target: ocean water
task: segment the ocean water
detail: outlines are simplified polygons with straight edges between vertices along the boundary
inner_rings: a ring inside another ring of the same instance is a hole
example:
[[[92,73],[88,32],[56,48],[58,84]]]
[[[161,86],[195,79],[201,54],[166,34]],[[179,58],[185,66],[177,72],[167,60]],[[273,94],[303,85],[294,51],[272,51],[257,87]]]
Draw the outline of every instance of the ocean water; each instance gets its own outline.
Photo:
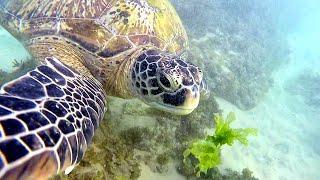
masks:
[[[28,53],[22,45],[20,42],[15,39],[6,31],[0,26],[0,55],[1,59],[0,68],[5,71],[10,72],[13,70],[13,64],[14,60],[21,61],[25,60],[29,55]]]
[[[252,140],[252,146],[248,148],[234,147],[225,150],[223,154],[224,158],[224,167],[232,167],[236,169],[241,169],[248,166],[253,171],[255,175],[261,179],[313,179],[315,180],[320,178],[320,146],[319,142],[320,134],[320,118],[319,114],[320,110],[320,106],[310,107],[301,96],[291,94],[286,91],[286,84],[293,78],[299,75],[314,72],[319,73],[320,67],[320,47],[318,43],[320,39],[320,23],[316,19],[320,18],[319,1],[289,1],[288,6],[294,4],[298,10],[300,9],[304,12],[296,20],[294,25],[290,27],[282,27],[290,30],[286,37],[290,46],[289,62],[283,65],[280,69],[273,73],[274,85],[258,105],[250,111],[242,111],[225,101],[221,99],[222,109],[226,109],[236,112],[241,120],[237,122],[239,126],[254,126],[258,128],[260,133],[259,137]],[[302,88],[308,88],[303,83]],[[300,11],[294,11],[290,13],[299,12]]]
[[[224,169],[229,168],[236,171],[240,171],[245,168],[249,168],[257,178],[265,180],[292,180],[297,179],[316,180],[320,179],[320,102],[316,105],[308,105],[305,94],[293,94],[288,88],[288,83],[293,84],[289,88],[301,87],[307,89],[304,85],[311,85],[311,78],[309,83],[295,80],[298,76],[310,73],[317,74],[320,78],[320,2],[315,0],[304,1],[294,0],[292,1],[282,1],[283,14],[276,17],[278,24],[272,24],[280,31],[282,31],[282,38],[286,40],[289,51],[287,55],[287,60],[282,63],[274,70],[270,74],[273,84],[260,99],[256,105],[248,110],[244,110],[222,97],[216,97],[218,103],[224,114],[233,111],[237,117],[233,127],[250,127],[257,128],[259,132],[259,136],[250,138],[250,145],[246,148],[237,143],[231,147],[222,148],[222,163],[219,168],[223,171]],[[19,60],[23,60],[29,55],[21,44],[0,27],[0,69],[7,71],[13,71],[12,63],[14,59]],[[168,171],[163,174],[156,173],[150,170],[150,167],[143,165],[140,179],[173,179],[186,179],[175,170],[175,166],[171,164]],[[184,23],[188,24],[188,19],[183,19]],[[316,92],[311,92],[313,96]],[[312,83],[320,83],[316,81]]]

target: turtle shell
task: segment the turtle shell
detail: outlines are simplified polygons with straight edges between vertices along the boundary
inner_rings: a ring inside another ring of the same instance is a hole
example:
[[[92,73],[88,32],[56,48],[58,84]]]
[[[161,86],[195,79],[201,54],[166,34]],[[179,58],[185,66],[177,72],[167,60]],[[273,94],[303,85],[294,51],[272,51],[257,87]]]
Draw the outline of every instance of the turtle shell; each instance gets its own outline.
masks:
[[[63,0],[0,0],[0,23],[11,33],[16,37],[23,41],[29,41],[33,39],[48,36],[53,36],[62,37],[86,50],[98,56],[105,58],[111,57],[136,46],[151,45],[158,47],[162,50],[177,54],[183,51],[187,45],[187,35],[180,19],[168,0],[85,0]]]

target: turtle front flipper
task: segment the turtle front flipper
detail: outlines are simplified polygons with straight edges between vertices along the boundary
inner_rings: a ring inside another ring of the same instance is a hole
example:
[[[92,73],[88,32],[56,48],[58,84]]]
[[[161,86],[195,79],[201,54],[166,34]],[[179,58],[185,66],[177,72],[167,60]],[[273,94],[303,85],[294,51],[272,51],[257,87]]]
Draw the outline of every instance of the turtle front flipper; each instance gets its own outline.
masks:
[[[71,69],[63,64],[58,60],[54,58],[46,58],[45,64],[38,67],[21,77],[3,86],[0,92],[0,179],[45,179],[61,171],[70,172],[75,165],[81,160],[88,145],[91,143],[93,135],[103,117],[106,110],[104,91],[101,84],[93,78],[84,76]]]

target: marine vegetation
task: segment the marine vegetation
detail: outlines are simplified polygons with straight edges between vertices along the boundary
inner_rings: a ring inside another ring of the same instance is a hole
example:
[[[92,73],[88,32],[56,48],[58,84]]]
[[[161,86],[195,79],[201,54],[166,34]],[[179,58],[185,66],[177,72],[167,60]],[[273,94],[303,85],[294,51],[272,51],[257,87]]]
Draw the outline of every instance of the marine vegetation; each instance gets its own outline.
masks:
[[[195,167],[197,170],[197,176],[200,176],[200,173],[207,173],[208,170],[217,166],[221,163],[221,149],[223,145],[227,145],[232,146],[234,142],[238,141],[242,144],[248,146],[248,139],[247,139],[249,135],[257,135],[257,130],[252,128],[246,128],[234,129],[230,126],[232,122],[236,120],[234,113],[230,113],[225,120],[224,120],[222,115],[218,115],[213,118],[216,124],[215,132],[213,135],[209,135],[204,139],[197,140],[192,143],[184,152],[184,163],[186,164],[195,163],[191,161],[196,160]]]

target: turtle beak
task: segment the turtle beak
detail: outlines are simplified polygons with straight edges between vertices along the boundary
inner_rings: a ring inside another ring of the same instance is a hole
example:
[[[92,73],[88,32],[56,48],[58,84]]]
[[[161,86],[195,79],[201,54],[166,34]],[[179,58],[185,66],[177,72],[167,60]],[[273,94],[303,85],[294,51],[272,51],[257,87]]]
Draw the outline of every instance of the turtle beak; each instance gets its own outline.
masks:
[[[162,96],[164,97],[163,101],[167,109],[166,111],[169,111],[174,114],[181,115],[185,115],[190,114],[193,110],[197,108],[198,105],[200,100],[200,92],[198,88],[193,88],[187,87],[183,89],[178,93],[170,95],[166,95]]]
[[[186,94],[186,98],[184,103],[182,107],[184,107],[179,110],[181,111],[177,113],[181,115],[185,115],[189,114],[198,107],[200,99],[201,95],[200,97],[199,91],[198,93],[191,92]]]

